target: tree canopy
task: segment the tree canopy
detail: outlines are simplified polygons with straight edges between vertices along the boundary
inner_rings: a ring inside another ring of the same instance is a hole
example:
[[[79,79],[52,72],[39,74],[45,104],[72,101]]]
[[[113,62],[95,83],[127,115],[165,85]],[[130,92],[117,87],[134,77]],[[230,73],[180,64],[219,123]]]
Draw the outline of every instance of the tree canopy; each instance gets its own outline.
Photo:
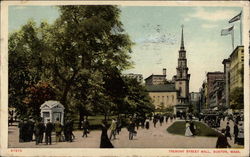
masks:
[[[148,112],[153,110],[152,104],[148,95],[139,83],[122,77],[122,71],[130,67],[132,63],[130,59],[131,48],[133,44],[129,37],[126,33],[120,20],[120,11],[117,6],[107,5],[85,5],[77,6],[59,6],[58,8],[60,15],[54,23],[50,24],[43,22],[38,26],[34,21],[30,20],[19,30],[9,35],[9,102],[11,106],[16,107],[20,114],[25,114],[28,107],[32,107],[33,114],[37,114],[38,109],[45,99],[58,99],[64,106],[67,113],[78,112],[81,120],[84,116],[93,113],[109,114],[130,112]],[[41,87],[41,82],[48,84],[50,86]]]

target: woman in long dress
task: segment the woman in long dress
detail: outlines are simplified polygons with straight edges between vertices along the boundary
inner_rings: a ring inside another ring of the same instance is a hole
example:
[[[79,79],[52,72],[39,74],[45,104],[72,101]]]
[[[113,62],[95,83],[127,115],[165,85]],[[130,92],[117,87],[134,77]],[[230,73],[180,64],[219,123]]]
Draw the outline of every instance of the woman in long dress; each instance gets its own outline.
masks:
[[[146,129],[149,129],[149,119],[146,119]]]
[[[114,147],[110,141],[107,134],[107,122],[105,121],[103,121],[102,126],[101,140],[100,144],[100,148],[114,148]]]
[[[186,125],[185,136],[192,136],[193,135],[190,129],[190,123],[187,121],[186,120]]]

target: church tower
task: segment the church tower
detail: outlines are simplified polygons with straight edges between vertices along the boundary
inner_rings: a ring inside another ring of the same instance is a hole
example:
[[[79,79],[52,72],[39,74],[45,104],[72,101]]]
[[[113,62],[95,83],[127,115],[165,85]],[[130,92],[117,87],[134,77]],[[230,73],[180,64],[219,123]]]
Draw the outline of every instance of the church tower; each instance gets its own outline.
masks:
[[[184,39],[183,30],[184,26],[182,24],[181,42],[180,51],[179,49],[178,65],[176,69],[177,70],[177,74],[175,77],[175,84],[176,90],[180,91],[179,92],[178,95],[178,99],[179,103],[184,104],[188,103],[189,99],[189,86],[190,74],[188,74],[188,69],[187,65],[186,52],[184,45]]]

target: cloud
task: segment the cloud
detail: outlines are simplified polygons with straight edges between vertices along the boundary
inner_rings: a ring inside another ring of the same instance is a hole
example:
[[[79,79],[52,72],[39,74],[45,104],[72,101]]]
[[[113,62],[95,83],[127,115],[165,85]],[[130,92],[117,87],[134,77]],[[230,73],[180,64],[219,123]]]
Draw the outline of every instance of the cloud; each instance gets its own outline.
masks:
[[[238,13],[232,10],[223,10],[209,11],[205,10],[202,8],[198,8],[195,10],[196,11],[190,14],[186,15],[185,14],[186,18],[195,18],[208,21],[214,21],[212,22],[223,20],[228,20],[233,17]]]
[[[217,25],[213,24],[202,24],[201,27],[204,28],[213,28],[217,27]]]

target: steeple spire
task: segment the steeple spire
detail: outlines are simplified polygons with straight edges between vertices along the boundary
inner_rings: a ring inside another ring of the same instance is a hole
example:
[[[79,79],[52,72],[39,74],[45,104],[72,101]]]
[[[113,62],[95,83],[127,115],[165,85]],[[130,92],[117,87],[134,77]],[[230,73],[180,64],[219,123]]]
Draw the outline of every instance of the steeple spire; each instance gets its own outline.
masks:
[[[184,38],[183,31],[184,25],[181,25],[182,29],[181,40],[181,47],[179,48],[184,49],[185,49],[184,46]]]

